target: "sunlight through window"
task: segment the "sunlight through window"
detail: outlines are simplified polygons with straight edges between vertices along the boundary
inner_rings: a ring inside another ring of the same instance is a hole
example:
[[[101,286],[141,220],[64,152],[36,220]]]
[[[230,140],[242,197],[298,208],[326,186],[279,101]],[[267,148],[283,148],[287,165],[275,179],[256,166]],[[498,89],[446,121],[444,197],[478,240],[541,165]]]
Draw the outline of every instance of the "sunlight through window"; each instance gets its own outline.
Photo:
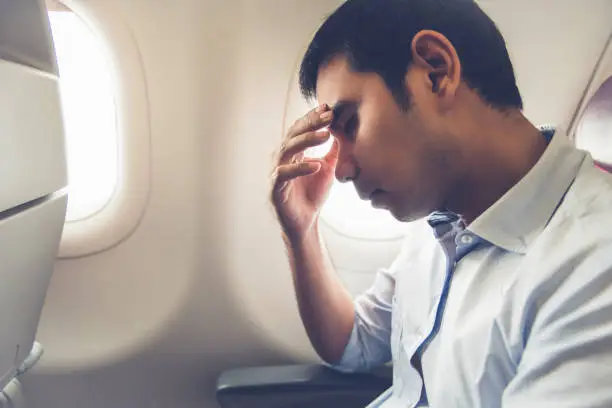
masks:
[[[68,167],[69,195],[68,207],[66,220],[70,222],[87,218],[99,211],[106,205],[112,196],[116,186],[118,174],[118,140],[112,76],[109,61],[99,40],[84,22],[74,12],[50,11],[49,15],[60,75],[59,83],[66,135]]]
[[[399,238],[406,234],[407,224],[399,222],[386,210],[373,208],[369,201],[364,201],[360,199],[352,183],[341,183],[335,180],[328,199],[321,211],[322,220],[339,233],[350,237],[367,240],[385,240]]]

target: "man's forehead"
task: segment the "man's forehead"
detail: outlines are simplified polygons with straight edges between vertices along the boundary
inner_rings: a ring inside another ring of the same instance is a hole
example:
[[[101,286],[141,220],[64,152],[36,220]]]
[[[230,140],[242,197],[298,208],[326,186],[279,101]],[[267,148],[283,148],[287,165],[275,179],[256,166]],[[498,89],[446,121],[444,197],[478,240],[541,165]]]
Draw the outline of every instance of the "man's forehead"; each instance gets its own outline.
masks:
[[[327,104],[332,108],[340,102],[358,101],[362,80],[359,75],[351,70],[347,59],[343,56],[339,56],[334,58],[320,68],[318,75],[316,87],[318,104]]]

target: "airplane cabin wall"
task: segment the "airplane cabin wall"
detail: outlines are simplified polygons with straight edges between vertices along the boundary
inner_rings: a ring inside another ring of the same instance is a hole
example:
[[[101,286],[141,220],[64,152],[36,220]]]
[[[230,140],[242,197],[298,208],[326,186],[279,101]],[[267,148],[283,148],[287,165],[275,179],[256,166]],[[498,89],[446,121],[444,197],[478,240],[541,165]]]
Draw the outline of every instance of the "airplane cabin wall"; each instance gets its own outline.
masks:
[[[288,266],[268,199],[268,181],[273,155],[283,132],[283,117],[289,85],[307,41],[326,13],[340,4],[341,0],[176,0],[169,2],[139,0],[89,0],[87,4],[130,27],[142,58],[147,84],[151,125],[151,197],[140,225],[127,240],[107,251],[84,258],[59,260],[50,286],[37,338],[47,350],[36,369],[24,381],[33,408],[214,407],[214,383],[221,370],[238,366],[317,361],[298,318]],[[612,1],[499,1],[483,1],[506,36],[526,103],[526,114],[535,121],[568,124],[611,29]]]

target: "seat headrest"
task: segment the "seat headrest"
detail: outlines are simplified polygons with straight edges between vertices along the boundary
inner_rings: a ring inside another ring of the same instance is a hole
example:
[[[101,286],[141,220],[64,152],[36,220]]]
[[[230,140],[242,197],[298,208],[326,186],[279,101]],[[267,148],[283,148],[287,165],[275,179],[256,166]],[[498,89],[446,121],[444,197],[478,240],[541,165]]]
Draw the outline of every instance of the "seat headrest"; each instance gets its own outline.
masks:
[[[589,101],[582,115],[579,120],[575,135],[576,146],[581,149],[588,151],[596,162],[598,167],[604,170],[611,172],[612,168],[612,74],[601,85]]]
[[[595,162],[595,166],[600,169],[607,172],[612,174],[612,166],[596,161]]]

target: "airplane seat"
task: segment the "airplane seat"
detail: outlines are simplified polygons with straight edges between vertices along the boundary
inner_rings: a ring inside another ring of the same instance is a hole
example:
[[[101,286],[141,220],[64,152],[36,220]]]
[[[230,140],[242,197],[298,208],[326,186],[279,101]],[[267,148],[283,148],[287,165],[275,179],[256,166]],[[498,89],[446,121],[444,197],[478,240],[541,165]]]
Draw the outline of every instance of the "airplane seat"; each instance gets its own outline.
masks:
[[[612,173],[612,55],[612,34],[611,34],[604,49],[593,75],[591,82],[585,92],[577,117],[573,131],[573,137],[577,147],[590,153],[597,167],[605,172]]]
[[[216,393],[217,401],[222,408],[333,408],[361,408],[366,406],[390,387],[392,382],[392,367],[385,366],[366,373],[347,374],[338,372],[322,365],[289,365],[287,366],[277,366],[242,368],[226,371],[218,378]]]
[[[593,158],[595,164],[599,169],[612,173],[612,143],[610,142],[612,138],[612,75],[610,75],[597,89],[587,103],[583,113],[577,123],[575,134],[574,136],[577,147],[589,152]]]
[[[0,224],[0,408],[22,408],[26,406],[20,380],[42,355],[42,346],[34,340],[57,253],[64,223],[67,203],[67,174],[63,124],[58,86],[58,73],[45,4],[40,0],[0,0],[0,117]]]
[[[595,162],[595,166],[601,170],[605,171],[612,174],[612,166],[596,161]]]

